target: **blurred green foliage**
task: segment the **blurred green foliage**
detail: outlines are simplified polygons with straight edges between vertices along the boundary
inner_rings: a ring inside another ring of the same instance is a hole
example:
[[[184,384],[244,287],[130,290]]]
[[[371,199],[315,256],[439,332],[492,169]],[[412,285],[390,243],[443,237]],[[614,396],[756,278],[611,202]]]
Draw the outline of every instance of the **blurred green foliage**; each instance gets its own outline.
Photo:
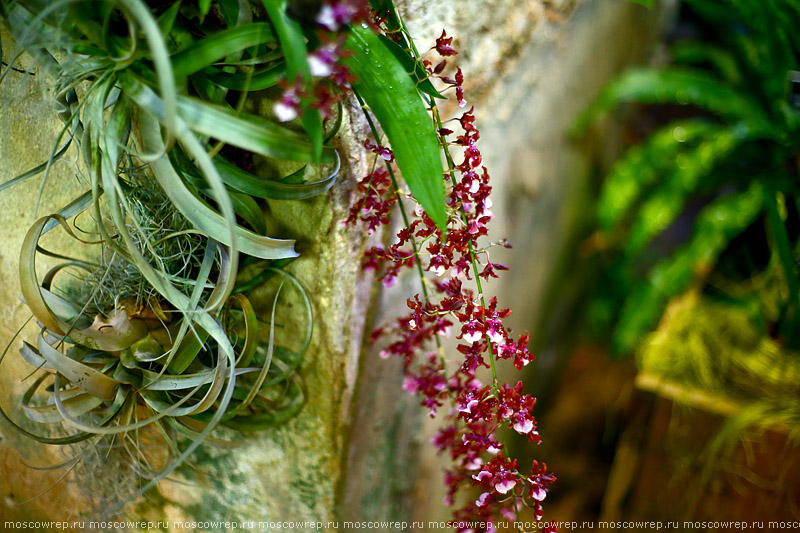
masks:
[[[794,71],[800,69],[800,0],[686,0],[683,6],[700,30],[701,37],[678,42],[671,47],[672,62],[667,68],[640,68],[628,71],[608,87],[577,123],[576,129],[583,132],[598,116],[624,104],[646,104],[644,111],[676,116],[625,153],[604,180],[597,206],[597,233],[593,241],[601,251],[602,274],[588,312],[592,328],[611,332],[613,353],[623,354],[632,352],[662,316],[666,303],[694,286],[717,298],[758,301],[758,294],[732,296],[724,290],[726,280],[754,278],[772,266],[778,267],[784,288],[777,295],[778,317],[757,319],[763,335],[771,335],[788,348],[797,347],[800,286],[798,279],[798,171],[800,167],[800,81],[793,82]]]

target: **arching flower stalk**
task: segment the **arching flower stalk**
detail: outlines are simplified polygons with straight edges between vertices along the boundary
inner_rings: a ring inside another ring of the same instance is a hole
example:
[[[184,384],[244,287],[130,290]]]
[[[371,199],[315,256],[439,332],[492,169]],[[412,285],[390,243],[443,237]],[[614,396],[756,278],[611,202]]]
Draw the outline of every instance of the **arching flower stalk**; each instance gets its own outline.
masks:
[[[539,461],[525,468],[507,454],[507,433],[515,432],[538,444],[540,439],[533,413],[536,398],[524,393],[521,380],[514,385],[499,382],[496,365],[499,360],[510,360],[519,371],[536,358],[528,351],[529,334],[517,336],[502,322],[512,311],[500,308],[496,297],[487,300],[482,284],[508,267],[491,261],[490,252],[494,246],[510,246],[503,241],[486,245],[480,239],[487,236],[487,225],[492,218],[489,176],[476,143],[480,137],[472,107],[456,118],[460,132],[445,127],[433,96],[419,90],[429,109],[447,165],[443,176],[446,186],[446,229],[445,233],[396,181],[392,152],[380,143],[381,138],[366,106],[362,106],[376,141],[364,144],[385,162],[385,168],[375,168],[357,185],[361,196],[351,210],[347,223],[363,222],[369,234],[389,222],[389,212],[397,205],[405,223],[390,246],[374,246],[366,252],[365,268],[375,270],[385,286],[393,285],[403,267],[416,267],[422,283],[422,292],[407,300],[408,314],[372,333],[372,341],[386,341],[381,357],[402,357],[406,391],[419,397],[431,416],[443,411],[445,425],[432,440],[434,446],[454,462],[444,475],[448,490],[446,504],[453,505],[459,490],[471,487],[480,489],[478,498],[453,512],[458,531],[493,531],[498,518],[519,521],[522,506],[530,507],[536,520],[542,520],[542,502],[555,478]],[[454,88],[459,108],[465,108],[462,73],[459,67],[452,78],[443,75],[447,62],[444,56],[453,56],[452,39],[443,32],[432,49],[443,59],[435,65],[421,58],[395,10],[376,16],[385,34],[401,45],[407,43],[406,51],[427,74],[427,79],[437,79],[447,88]],[[455,328],[459,360],[446,357],[439,337],[450,336]],[[491,370],[491,383],[483,384],[476,374],[482,366]],[[475,523],[486,522],[487,528],[475,530]],[[409,214],[406,203],[416,206]],[[555,531],[545,524],[544,531]]]

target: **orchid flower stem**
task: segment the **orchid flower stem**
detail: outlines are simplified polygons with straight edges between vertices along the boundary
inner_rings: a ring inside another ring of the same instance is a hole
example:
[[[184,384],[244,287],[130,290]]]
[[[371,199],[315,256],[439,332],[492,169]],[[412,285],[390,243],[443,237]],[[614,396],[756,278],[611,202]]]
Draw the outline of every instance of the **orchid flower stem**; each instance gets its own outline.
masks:
[[[473,243],[469,242],[468,246],[471,265],[481,305],[485,309],[485,298],[477,267],[477,263]],[[435,127],[440,130],[444,127],[441,118],[433,97],[420,93],[431,111]],[[498,378],[495,359],[496,355],[490,339],[486,334],[490,356],[490,364],[493,382],[492,387],[496,394],[498,391]],[[453,168],[457,168],[454,162],[447,143],[442,140],[442,149],[446,158],[449,176],[453,186],[457,185]],[[416,61],[420,61],[420,55],[406,27],[403,19],[395,8],[395,15],[401,29],[406,35],[410,44],[413,56]],[[516,493],[513,493],[513,506],[517,523],[521,523],[517,497]],[[508,451],[507,440],[507,432],[504,427],[500,432],[500,440],[506,452]],[[466,214],[462,205],[458,207],[462,221],[466,221]],[[408,223],[404,213],[404,220]],[[422,276],[421,266],[419,272]],[[395,177],[392,175],[393,183]],[[437,336],[437,346],[439,341]]]
[[[405,227],[410,229],[410,222],[403,204],[399,186],[395,176],[394,171],[389,161],[385,161],[385,165],[390,176],[394,188],[397,201]],[[427,285],[421,263],[417,244],[412,235],[410,240],[416,261],[415,261],[421,284],[424,299],[426,303],[429,303],[429,297]],[[357,92],[354,89],[354,93],[359,103],[373,135],[376,143],[380,143],[380,137],[374,122],[368,111],[365,103]],[[446,362],[443,353],[441,342],[438,335],[433,336],[444,368]]]
[[[471,265],[476,284],[481,306],[485,308],[485,298],[478,272],[474,248],[472,240],[468,244]],[[498,382],[498,378],[495,361],[496,355],[490,338],[487,333],[487,343],[490,354],[490,363],[493,381],[493,388],[496,394],[499,389]],[[443,127],[439,111],[432,98],[426,98],[438,129],[444,128]],[[442,148],[446,158],[449,168],[455,168],[454,162],[452,156],[446,143],[442,143]],[[515,517],[517,523],[521,523],[516,492],[512,494]],[[504,448],[508,453],[508,438],[506,429],[504,426],[500,432],[501,436],[500,440]],[[454,187],[457,185],[453,171],[449,172],[451,182]],[[462,221],[466,219],[466,215],[462,204],[459,209]]]
[[[473,242],[471,240],[468,245],[470,260],[480,301],[482,307],[486,306],[484,293],[478,272],[477,264]],[[497,392],[498,384],[498,379],[495,362],[495,355],[493,347],[487,333],[486,337],[490,355],[490,362],[493,380],[493,387]],[[438,128],[442,128],[442,122],[438,110],[431,98],[428,103],[432,112]],[[442,144],[442,148],[450,168],[455,168],[452,157],[446,144]],[[466,215],[462,204],[459,208],[462,221],[466,221]],[[457,185],[453,171],[449,171],[451,183],[454,187]]]
[[[469,253],[472,267],[480,300],[482,306],[485,307],[485,299],[480,280],[478,274],[473,243],[469,241]],[[400,30],[407,35],[415,61],[419,61],[421,56],[417,48],[406,27],[403,19],[395,8],[395,16],[400,26]],[[435,125],[439,130],[444,127],[437,107],[433,98],[423,93],[421,93],[424,100],[433,114]],[[445,155],[448,167],[448,171],[452,185],[457,186],[454,175],[453,169],[457,168],[450,153],[447,143],[443,142],[442,149]],[[490,361],[493,380],[493,388],[497,391],[498,379],[495,363],[495,355],[491,342],[488,343],[490,354]],[[465,220],[465,213],[462,206],[459,207],[462,221]],[[408,226],[407,219],[405,224]],[[394,175],[392,179],[394,182]]]

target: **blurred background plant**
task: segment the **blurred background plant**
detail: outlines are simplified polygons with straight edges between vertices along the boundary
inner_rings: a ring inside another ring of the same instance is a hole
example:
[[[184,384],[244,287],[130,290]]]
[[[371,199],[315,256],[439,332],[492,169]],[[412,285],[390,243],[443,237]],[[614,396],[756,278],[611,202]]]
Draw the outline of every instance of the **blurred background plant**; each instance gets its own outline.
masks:
[[[589,312],[589,323],[598,331],[613,325],[612,346],[615,353],[630,353],[661,317],[668,300],[699,284],[707,297],[721,298],[749,310],[765,335],[778,338],[787,349],[797,348],[799,287],[796,269],[798,140],[800,121],[794,83],[800,50],[794,28],[799,16],[793,2],[775,1],[769,7],[742,1],[687,0],[685,4],[702,30],[702,40],[687,38],[675,42],[671,48],[672,64],[665,68],[645,68],[628,71],[605,91],[577,125],[579,130],[600,114],[625,103],[648,104],[653,129],[621,158],[604,180],[597,208],[598,231],[593,244],[605,252],[599,291]],[[760,291],[732,295],[729,287],[746,281],[766,283],[765,277],[784,287],[759,298]]]
[[[680,6],[680,16],[670,38],[668,58],[656,59],[660,65],[629,70],[607,87],[577,122],[573,133],[582,135],[592,123],[612,110],[623,125],[629,147],[604,177],[598,195],[593,227],[577,253],[590,258],[593,270],[580,312],[586,342],[607,347],[612,357],[636,356],[636,387],[673,403],[671,416],[640,392],[630,393],[640,404],[615,413],[626,420],[622,427],[606,426],[605,440],[618,439],[602,507],[605,518],[619,517],[623,506],[642,516],[697,518],[698,514],[719,512],[720,475],[735,478],[742,495],[754,484],[764,491],[752,508],[735,512],[756,518],[763,500],[772,498],[773,507],[760,513],[792,513],[794,488],[781,473],[762,475],[769,462],[757,462],[764,449],[785,453],[799,435],[800,406],[797,387],[800,314],[800,282],[798,278],[800,114],[797,97],[800,44],[796,30],[800,18],[799,3],[787,0],[754,3],[746,0],[684,0]],[[670,429],[658,434],[669,443],[669,435],[683,434],[685,446],[678,455],[660,455],[671,446],[650,441],[664,422]],[[653,503],[663,494],[672,494],[681,511],[670,511]],[[636,476],[632,469],[645,468],[651,479]],[[795,463],[786,462],[786,471],[794,471]]]

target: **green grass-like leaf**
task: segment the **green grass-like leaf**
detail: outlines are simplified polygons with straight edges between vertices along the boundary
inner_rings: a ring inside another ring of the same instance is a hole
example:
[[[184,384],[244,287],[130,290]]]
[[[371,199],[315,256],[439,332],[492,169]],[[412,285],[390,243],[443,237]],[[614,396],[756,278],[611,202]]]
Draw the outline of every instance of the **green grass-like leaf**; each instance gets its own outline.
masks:
[[[185,49],[171,57],[174,76],[179,79],[189,76],[211,65],[229,55],[266,43],[275,42],[276,38],[269,24],[262,22],[238,26],[213,34],[195,42]]]
[[[308,53],[302,28],[298,22],[288,17],[286,13],[287,0],[262,0],[267,12],[274,27],[284,53],[288,79],[291,84],[299,77],[305,83],[309,83],[311,76],[307,57]],[[322,119],[319,110],[308,107],[308,102],[303,102],[303,109],[301,115],[301,120],[313,146],[313,162],[319,161],[322,154],[323,132]]]
[[[768,118],[757,103],[748,96],[719,81],[713,77],[700,71],[672,69],[667,70],[645,69],[629,70],[604,90],[601,95],[579,119],[574,128],[576,132],[584,132],[587,126],[601,114],[606,112],[620,104],[631,102],[662,104],[691,105],[707,110],[724,118],[748,123],[753,129],[769,129]]]
[[[186,218],[207,235],[220,242],[231,244],[229,234],[230,228],[224,217],[199,200],[185,185],[175,170],[167,156],[163,155],[151,163],[155,176],[170,199]],[[294,247],[294,241],[259,236],[236,225],[235,230],[240,250],[247,254],[266,259],[274,259],[297,256]],[[153,143],[160,142],[160,134],[156,123],[145,118],[142,123],[146,139]],[[145,147],[156,152],[163,152],[163,146],[153,144]]]
[[[636,214],[624,249],[627,255],[633,256],[641,252],[650,240],[671,224],[680,213],[686,200],[701,186],[705,177],[723,161],[727,160],[741,144],[747,140],[746,128],[731,128],[717,131],[687,153],[679,155],[678,164],[664,173],[657,189],[645,199]]]
[[[654,133],[640,144],[629,149],[615,165],[605,180],[597,208],[597,220],[601,229],[608,231],[614,228],[629,215],[636,205],[638,200],[645,196],[659,180],[664,172],[673,167],[679,154],[695,146],[698,140],[711,137],[724,128],[709,121],[691,120],[671,123]]]

